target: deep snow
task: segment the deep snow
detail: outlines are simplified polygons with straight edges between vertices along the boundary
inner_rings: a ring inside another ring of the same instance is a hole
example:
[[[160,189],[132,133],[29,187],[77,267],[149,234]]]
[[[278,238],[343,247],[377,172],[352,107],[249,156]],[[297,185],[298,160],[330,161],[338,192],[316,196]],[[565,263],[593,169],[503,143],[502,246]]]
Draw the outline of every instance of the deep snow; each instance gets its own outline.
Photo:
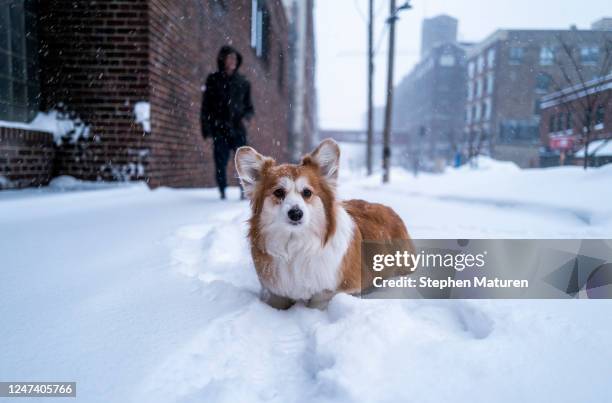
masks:
[[[0,381],[77,381],[77,402],[307,402],[311,401],[518,402],[602,402],[612,400],[612,302],[583,300],[533,301],[422,301],[364,300],[344,295],[336,295],[325,312],[298,306],[279,312],[258,301],[258,285],[245,238],[248,203],[238,201],[238,189],[231,189],[228,202],[220,202],[214,189],[181,190],[159,189],[152,191],[142,184],[124,185],[86,184],[63,177],[47,189],[0,192],[0,320]],[[587,171],[572,167],[522,171],[510,164],[481,159],[478,171],[466,167],[439,175],[421,175],[417,178],[399,169],[392,172],[392,185],[380,186],[379,179],[346,175],[346,161],[339,195],[388,203],[400,213],[413,237],[591,237],[612,238],[612,165]]]

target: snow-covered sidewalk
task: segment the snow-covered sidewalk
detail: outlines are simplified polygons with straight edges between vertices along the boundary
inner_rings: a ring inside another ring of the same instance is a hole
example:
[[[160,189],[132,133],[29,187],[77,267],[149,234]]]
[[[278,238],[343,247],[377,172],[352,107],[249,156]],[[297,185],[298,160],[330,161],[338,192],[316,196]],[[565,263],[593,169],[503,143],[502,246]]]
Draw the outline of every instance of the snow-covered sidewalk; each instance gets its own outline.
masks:
[[[344,295],[335,296],[326,312],[296,306],[287,311],[276,311],[258,301],[258,285],[245,238],[248,203],[238,201],[237,189],[232,189],[227,202],[220,202],[214,189],[149,191],[144,185],[102,186],[65,192],[56,184],[55,189],[0,192],[0,341],[0,381],[77,381],[77,402],[308,402],[312,401],[517,402],[602,402],[612,400],[612,301],[420,301],[362,300]],[[402,170],[393,171],[393,184],[382,187],[376,178],[343,178],[340,193],[343,198],[357,197],[389,204],[400,213],[413,237],[549,237],[556,238],[585,237],[612,238],[612,166],[586,171],[574,167],[525,171],[483,159],[480,170],[459,169],[440,175],[421,175],[417,180]]]

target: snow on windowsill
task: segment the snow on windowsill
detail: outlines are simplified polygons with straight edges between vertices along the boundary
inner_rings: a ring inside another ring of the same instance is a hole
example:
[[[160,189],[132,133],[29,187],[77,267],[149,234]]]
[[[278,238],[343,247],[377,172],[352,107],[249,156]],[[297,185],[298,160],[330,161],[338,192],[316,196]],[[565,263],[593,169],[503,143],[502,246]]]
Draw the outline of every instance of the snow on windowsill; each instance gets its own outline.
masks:
[[[65,117],[59,112],[55,110],[47,112],[38,112],[34,119],[27,123],[11,121],[0,121],[0,127],[12,128],[19,129],[36,131],[49,133],[53,135],[55,143],[59,146],[66,139],[72,144],[82,137],[88,137],[89,133],[89,127],[84,125],[82,121],[72,119]]]

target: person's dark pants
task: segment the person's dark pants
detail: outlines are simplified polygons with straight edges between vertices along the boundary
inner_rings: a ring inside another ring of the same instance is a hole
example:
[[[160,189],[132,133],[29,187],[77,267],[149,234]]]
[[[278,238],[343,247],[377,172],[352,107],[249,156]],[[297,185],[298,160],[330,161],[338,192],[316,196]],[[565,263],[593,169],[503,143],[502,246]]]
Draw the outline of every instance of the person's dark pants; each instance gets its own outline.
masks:
[[[238,139],[226,137],[216,137],[214,140],[214,147],[213,147],[216,172],[216,182],[223,197],[227,186],[227,166],[231,151],[235,152],[240,147],[246,145],[246,141],[242,139]]]

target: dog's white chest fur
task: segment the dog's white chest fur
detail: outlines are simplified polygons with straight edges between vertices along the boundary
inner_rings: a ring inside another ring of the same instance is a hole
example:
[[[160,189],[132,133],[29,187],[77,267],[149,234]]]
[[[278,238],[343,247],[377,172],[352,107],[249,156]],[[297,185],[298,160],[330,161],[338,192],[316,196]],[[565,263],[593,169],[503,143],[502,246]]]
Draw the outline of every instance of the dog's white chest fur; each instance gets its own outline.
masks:
[[[297,300],[307,300],[320,293],[328,291],[336,291],[341,280],[341,267],[343,259],[353,239],[355,225],[349,214],[342,207],[336,206],[336,230],[324,246],[322,242],[322,227],[303,233],[288,232],[280,228],[273,228],[265,233],[265,243],[266,253],[272,257],[273,262],[270,268],[272,272],[270,277],[262,280],[262,285],[274,294]]]

